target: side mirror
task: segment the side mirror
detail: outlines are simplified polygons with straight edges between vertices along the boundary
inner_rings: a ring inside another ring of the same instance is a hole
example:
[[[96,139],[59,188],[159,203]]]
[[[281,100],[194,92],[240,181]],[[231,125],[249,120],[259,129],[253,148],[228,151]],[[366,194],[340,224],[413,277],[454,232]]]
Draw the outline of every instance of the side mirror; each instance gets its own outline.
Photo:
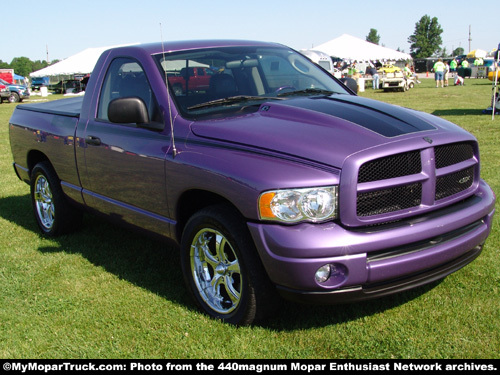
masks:
[[[144,124],[149,123],[149,116],[147,108],[143,100],[138,97],[126,97],[112,100],[108,107],[108,117],[111,122],[123,124],[129,123]]]

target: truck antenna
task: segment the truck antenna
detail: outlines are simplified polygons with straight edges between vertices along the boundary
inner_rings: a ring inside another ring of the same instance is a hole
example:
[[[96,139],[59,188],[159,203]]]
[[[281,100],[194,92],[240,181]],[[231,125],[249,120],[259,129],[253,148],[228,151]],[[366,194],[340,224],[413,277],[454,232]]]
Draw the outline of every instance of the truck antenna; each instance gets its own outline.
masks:
[[[174,132],[174,128],[172,116],[171,105],[171,97],[168,82],[167,72],[165,64],[165,53],[163,37],[162,30],[162,25],[160,22],[160,30],[162,47],[163,59],[163,64],[162,64],[165,76],[165,81],[167,92],[168,109],[169,113],[169,117],[171,133],[172,143],[172,148],[173,158],[175,158],[177,154],[176,146],[175,145]]]

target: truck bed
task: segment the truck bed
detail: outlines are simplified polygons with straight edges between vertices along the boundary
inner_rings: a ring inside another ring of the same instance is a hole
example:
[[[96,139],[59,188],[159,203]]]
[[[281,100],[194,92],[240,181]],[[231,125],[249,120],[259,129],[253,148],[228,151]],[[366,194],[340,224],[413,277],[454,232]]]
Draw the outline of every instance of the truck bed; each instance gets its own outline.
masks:
[[[83,100],[83,96],[79,97],[71,98],[40,103],[36,103],[18,106],[18,109],[33,111],[71,117],[78,117],[80,116]]]

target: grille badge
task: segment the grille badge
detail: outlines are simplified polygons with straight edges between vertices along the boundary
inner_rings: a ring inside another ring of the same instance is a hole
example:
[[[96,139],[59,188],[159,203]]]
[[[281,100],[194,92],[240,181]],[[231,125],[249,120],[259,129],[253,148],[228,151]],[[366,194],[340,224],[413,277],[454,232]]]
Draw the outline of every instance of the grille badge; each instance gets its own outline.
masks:
[[[434,143],[433,142],[433,140],[429,137],[423,137],[424,140],[430,144]]]
[[[460,184],[464,184],[468,182],[471,178],[470,176],[467,176],[462,178],[458,181],[459,183]]]

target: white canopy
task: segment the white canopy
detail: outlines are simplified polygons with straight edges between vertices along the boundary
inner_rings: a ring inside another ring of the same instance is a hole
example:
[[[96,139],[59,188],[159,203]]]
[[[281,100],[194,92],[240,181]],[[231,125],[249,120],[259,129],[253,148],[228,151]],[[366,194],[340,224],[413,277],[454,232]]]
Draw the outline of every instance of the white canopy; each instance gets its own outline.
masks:
[[[365,61],[372,60],[410,60],[412,59],[411,55],[388,48],[377,45],[347,34],[344,34],[339,37],[330,41],[315,47],[314,49],[326,53],[331,56],[349,60]]]
[[[88,48],[66,59],[49,66],[40,70],[30,73],[30,77],[62,76],[81,75],[90,74],[93,70],[96,63],[101,54],[106,50],[117,46],[109,47]]]

